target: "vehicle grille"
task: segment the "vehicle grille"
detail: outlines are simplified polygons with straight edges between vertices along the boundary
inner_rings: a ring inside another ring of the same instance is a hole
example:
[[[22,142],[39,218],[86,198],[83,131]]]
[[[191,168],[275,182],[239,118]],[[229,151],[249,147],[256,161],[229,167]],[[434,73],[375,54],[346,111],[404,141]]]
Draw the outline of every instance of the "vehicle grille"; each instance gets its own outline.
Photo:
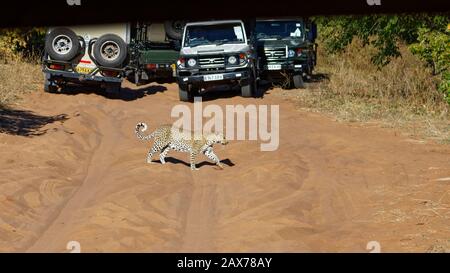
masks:
[[[265,50],[264,50],[267,61],[273,61],[282,60],[287,58],[287,48],[285,47],[281,47],[283,48],[265,48]]]
[[[199,66],[202,67],[206,68],[209,67],[217,67],[224,66],[225,62],[225,60],[223,56],[203,56],[199,58],[198,63],[199,61]]]

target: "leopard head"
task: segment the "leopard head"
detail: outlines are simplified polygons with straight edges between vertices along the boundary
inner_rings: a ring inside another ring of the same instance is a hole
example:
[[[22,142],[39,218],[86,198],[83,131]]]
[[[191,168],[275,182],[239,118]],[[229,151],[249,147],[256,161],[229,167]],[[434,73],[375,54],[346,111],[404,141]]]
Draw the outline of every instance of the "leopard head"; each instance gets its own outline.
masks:
[[[211,133],[207,138],[208,142],[220,144],[224,145],[228,144],[228,141],[226,139],[224,134],[220,132],[215,132],[217,133]]]

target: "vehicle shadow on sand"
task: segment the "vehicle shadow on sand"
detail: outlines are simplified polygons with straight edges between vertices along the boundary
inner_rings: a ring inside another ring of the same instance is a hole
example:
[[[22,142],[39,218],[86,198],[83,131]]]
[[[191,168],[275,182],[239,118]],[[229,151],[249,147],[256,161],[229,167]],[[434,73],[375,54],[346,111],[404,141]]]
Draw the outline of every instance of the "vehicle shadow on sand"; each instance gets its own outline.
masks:
[[[241,95],[241,90],[239,86],[233,87],[229,87],[219,86],[221,87],[212,88],[210,89],[206,92],[200,94],[201,98],[202,96],[202,101],[210,101],[218,99],[223,99],[227,98],[240,97]],[[258,85],[258,89],[254,97],[255,98],[263,98],[267,90],[268,90],[265,85]]]
[[[176,164],[180,164],[190,167],[190,164],[182,160],[171,157],[166,157],[165,159],[166,163]],[[200,168],[203,166],[214,166],[217,164],[207,161],[203,161],[201,162],[196,164],[197,169],[198,168]],[[230,167],[234,166],[235,165],[232,161],[228,159],[223,159],[225,160],[221,160],[220,162]],[[156,163],[160,163],[160,161],[158,160],[153,160],[152,162]]]
[[[42,135],[46,133],[49,129],[41,130],[45,125],[53,123],[58,122],[62,123],[68,119],[68,117],[66,114],[62,114],[53,116],[44,116],[36,114],[34,112],[26,110],[4,109],[0,109],[0,133],[30,137]]]
[[[241,96],[240,87],[228,87],[220,86],[222,87],[213,88],[201,94],[202,98],[202,101],[210,101],[218,99],[227,98],[237,97]],[[265,95],[270,93],[274,88],[282,88],[283,83],[279,82],[275,82],[273,83],[267,80],[260,80],[258,84],[258,89],[254,97],[257,98],[264,98]],[[314,73],[311,78],[305,81],[305,87],[309,88],[313,85],[324,81],[329,80],[329,75],[322,73]],[[286,88],[286,90],[293,89],[291,88]]]
[[[97,86],[89,86],[71,85],[67,85],[62,88],[57,94],[66,95],[91,94],[95,94],[110,99],[116,100],[131,101],[136,100],[142,98],[146,96],[155,94],[159,92],[165,92],[167,89],[164,85],[152,85],[142,86],[138,88],[134,89],[127,87],[122,87],[119,93],[107,93],[104,89]]]

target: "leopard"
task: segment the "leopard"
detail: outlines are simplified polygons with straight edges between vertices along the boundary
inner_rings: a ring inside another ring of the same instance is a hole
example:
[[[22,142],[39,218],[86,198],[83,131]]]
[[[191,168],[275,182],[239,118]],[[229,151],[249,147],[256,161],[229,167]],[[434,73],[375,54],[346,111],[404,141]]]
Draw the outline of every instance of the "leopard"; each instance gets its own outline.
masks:
[[[189,153],[190,170],[200,170],[196,166],[196,159],[199,154],[203,154],[208,158],[214,162],[219,169],[225,169],[219,158],[214,152],[213,147],[214,144],[228,145],[228,142],[223,133],[219,132],[205,133],[205,134],[181,129],[170,124],[164,124],[157,127],[154,131],[147,135],[143,133],[148,129],[148,125],[142,121],[135,126],[135,133],[138,139],[145,141],[152,139],[154,139],[154,143],[147,155],[147,163],[153,163],[152,159],[155,153],[160,152],[159,157],[161,164],[166,164],[165,160],[170,150]]]

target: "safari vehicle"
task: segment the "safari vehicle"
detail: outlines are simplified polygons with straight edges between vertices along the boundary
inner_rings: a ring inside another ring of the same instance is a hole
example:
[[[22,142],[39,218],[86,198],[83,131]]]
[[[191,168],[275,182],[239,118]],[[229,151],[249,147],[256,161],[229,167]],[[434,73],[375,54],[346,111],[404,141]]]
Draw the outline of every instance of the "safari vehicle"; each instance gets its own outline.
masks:
[[[161,82],[174,81],[176,76],[176,63],[178,59],[185,21],[167,21],[165,22],[136,22],[131,28],[130,57],[127,76],[128,80],[138,85],[154,81]]]
[[[261,78],[274,82],[286,77],[289,79],[290,85],[296,88],[304,88],[304,78],[309,79],[316,64],[317,48],[315,41],[317,34],[316,25],[308,19],[296,18],[298,19],[257,19],[255,28],[258,51],[258,62],[259,74]]]
[[[120,89],[124,68],[128,58],[129,24],[113,24],[111,25],[60,27],[53,28],[48,31],[45,40],[45,52],[43,58],[43,70],[45,78],[44,86],[44,90],[48,92],[56,92],[58,88],[70,82],[75,83],[98,84],[105,88],[109,92],[115,92]]]
[[[94,84],[105,88],[107,93],[116,93],[120,91],[121,82],[124,77],[137,84],[160,80],[174,79],[175,73],[175,66],[178,56],[184,23],[175,21],[167,21],[163,23],[145,23],[141,22],[103,25],[60,27],[50,29],[46,36],[45,51],[43,58],[43,70],[45,77],[44,90],[48,92],[56,92],[58,88],[68,83],[87,84]]]
[[[242,97],[250,97],[255,95],[257,88],[257,75],[254,49],[253,42],[251,38],[251,32],[247,31],[244,22],[240,20],[226,20],[222,21],[211,21],[190,23],[186,24],[184,31],[179,59],[177,63],[177,79],[179,87],[179,97],[181,101],[191,101],[194,95],[207,91],[208,87],[221,85],[234,86],[240,86]]]

